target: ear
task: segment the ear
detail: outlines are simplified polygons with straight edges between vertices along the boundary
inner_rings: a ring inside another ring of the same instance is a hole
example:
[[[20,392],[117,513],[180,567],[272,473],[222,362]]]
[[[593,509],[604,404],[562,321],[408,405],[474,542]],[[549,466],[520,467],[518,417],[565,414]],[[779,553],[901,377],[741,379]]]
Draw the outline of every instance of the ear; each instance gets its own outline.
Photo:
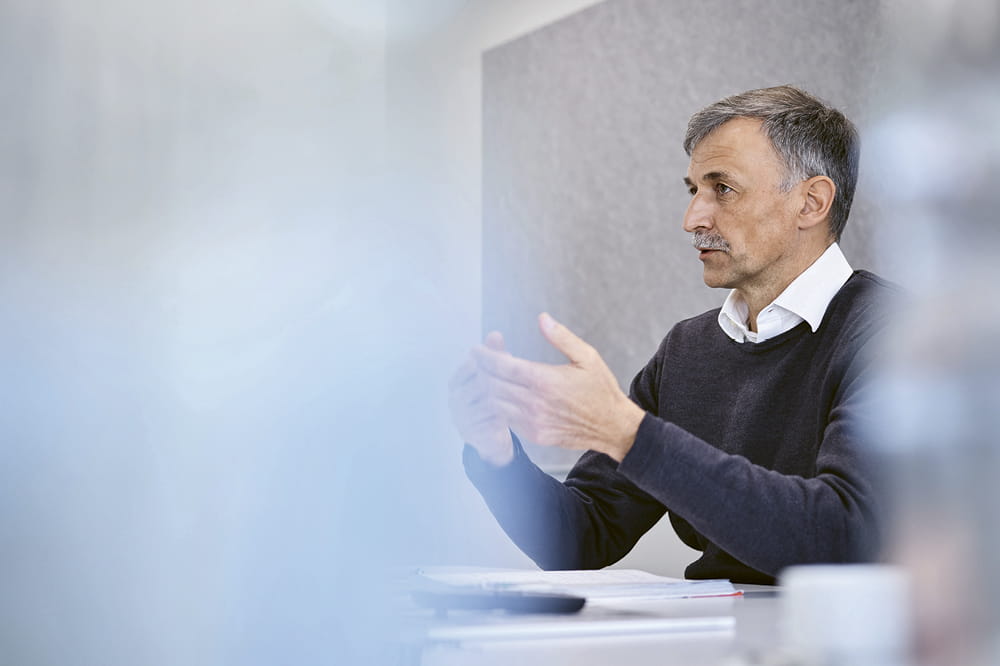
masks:
[[[819,175],[808,179],[802,183],[804,198],[802,208],[799,213],[799,229],[805,229],[812,228],[819,224],[827,224],[830,210],[836,193],[836,187],[832,180],[826,176]]]

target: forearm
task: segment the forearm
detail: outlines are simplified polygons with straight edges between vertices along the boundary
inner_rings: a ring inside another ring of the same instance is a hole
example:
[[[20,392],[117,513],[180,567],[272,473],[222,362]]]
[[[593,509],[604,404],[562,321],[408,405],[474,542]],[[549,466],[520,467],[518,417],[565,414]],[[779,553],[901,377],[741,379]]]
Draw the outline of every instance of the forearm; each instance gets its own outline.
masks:
[[[496,468],[481,460],[471,447],[466,447],[463,456],[467,473],[500,525],[519,548],[544,569],[585,569],[600,568],[619,560],[663,513],[663,507],[650,497],[632,496],[629,491],[644,495],[614,471],[616,463],[608,457],[592,452],[587,452],[571,473],[566,483],[561,483],[534,465],[517,442],[514,458],[508,466]]]
[[[857,459],[852,443],[842,442],[827,443],[839,452],[818,468],[816,478],[786,475],[753,464],[745,457],[728,454],[668,422],[648,415],[640,425],[635,444],[618,469],[622,474],[687,521],[707,539],[748,566],[773,576],[790,564],[817,562],[849,562],[870,559],[876,554],[879,542],[877,513],[865,462]]]
[[[570,569],[583,568],[575,517],[579,512],[567,488],[537,467],[527,457],[520,445],[516,442],[514,458],[507,464],[499,468],[482,459],[474,448],[467,445],[463,452],[463,462],[468,476],[482,496],[495,519],[516,545],[543,569]]]

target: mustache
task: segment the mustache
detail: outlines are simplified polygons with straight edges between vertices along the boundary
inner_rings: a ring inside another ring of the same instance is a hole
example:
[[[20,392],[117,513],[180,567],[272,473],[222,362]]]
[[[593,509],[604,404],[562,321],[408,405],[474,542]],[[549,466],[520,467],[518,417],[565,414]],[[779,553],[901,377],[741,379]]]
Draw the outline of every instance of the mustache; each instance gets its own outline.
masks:
[[[727,241],[720,235],[713,233],[702,231],[692,233],[691,242],[694,247],[700,250],[714,250],[729,251],[730,247]]]

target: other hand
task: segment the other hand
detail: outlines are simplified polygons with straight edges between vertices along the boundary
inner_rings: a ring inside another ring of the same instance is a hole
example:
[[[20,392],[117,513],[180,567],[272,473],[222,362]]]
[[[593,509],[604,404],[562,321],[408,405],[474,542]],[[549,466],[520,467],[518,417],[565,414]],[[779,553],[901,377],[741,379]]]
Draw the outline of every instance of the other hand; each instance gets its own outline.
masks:
[[[486,382],[471,356],[458,369],[449,383],[449,404],[453,422],[463,439],[477,450],[481,458],[497,466],[504,465],[512,461],[514,450],[508,423],[495,410],[489,399]],[[505,350],[502,335],[493,331],[485,339],[485,347],[498,355],[510,355]]]

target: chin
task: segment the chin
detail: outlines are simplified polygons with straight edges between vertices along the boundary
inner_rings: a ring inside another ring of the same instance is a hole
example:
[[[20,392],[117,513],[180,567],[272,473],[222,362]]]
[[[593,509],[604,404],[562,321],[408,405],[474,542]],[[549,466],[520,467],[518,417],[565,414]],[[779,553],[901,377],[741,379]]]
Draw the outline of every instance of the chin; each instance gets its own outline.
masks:
[[[703,281],[708,287],[715,288],[730,288],[730,282],[721,276],[712,274],[706,271],[703,276]]]

